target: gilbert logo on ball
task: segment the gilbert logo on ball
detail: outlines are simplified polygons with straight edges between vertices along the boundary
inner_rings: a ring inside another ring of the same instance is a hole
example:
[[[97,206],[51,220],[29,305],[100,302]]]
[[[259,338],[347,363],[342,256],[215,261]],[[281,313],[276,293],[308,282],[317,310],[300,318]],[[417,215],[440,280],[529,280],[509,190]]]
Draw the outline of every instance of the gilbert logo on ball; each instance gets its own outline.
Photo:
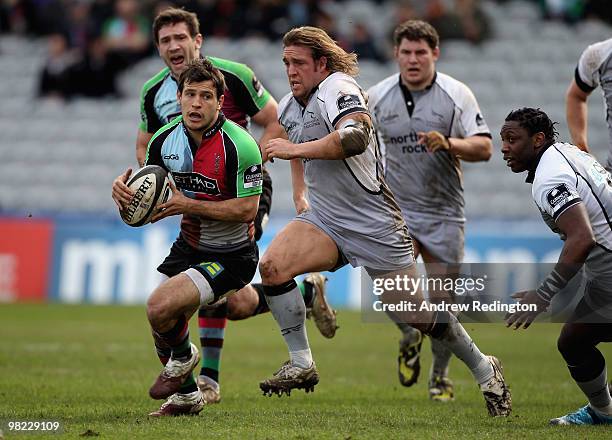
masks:
[[[170,195],[170,189],[166,170],[156,165],[148,165],[137,171],[126,184],[135,194],[128,205],[124,210],[120,211],[121,217],[127,225],[136,227],[149,223],[158,206],[166,202]]]

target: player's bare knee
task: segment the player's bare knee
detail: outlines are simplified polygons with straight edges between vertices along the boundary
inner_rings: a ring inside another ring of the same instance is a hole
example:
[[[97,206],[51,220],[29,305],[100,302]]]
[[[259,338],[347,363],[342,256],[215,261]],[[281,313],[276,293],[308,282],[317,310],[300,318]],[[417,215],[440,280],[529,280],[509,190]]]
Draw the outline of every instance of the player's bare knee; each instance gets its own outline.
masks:
[[[165,321],[165,317],[164,306],[163,301],[158,301],[157,297],[151,296],[147,302],[147,316],[150,323],[153,328],[156,329]]]
[[[241,295],[235,294],[233,295],[229,295],[227,299],[227,318],[233,321],[245,319],[251,315],[248,312],[248,305],[242,300]]]
[[[159,286],[147,300],[147,316],[153,328],[157,328],[160,324],[174,318],[174,309],[170,295],[163,291],[163,286]]]
[[[263,283],[267,285],[275,285],[283,281],[279,276],[278,265],[273,259],[267,258],[264,256],[259,264],[259,271],[262,278]]]

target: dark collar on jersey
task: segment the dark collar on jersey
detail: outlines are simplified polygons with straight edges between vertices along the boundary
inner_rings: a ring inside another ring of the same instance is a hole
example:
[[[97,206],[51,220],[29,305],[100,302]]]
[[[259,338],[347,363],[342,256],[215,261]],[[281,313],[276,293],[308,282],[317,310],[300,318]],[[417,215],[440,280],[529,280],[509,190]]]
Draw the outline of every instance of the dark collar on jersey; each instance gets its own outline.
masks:
[[[219,131],[226,120],[225,115],[221,112],[219,112],[219,116],[213,125],[207,130],[203,134],[202,143],[213,136]],[[183,129],[187,137],[193,152],[196,151],[199,146],[200,145],[196,145],[194,140],[190,136],[186,126],[185,126],[183,122]]]
[[[538,153],[534,161],[529,169],[529,171],[525,181],[527,183],[533,183],[535,176],[536,170],[538,166],[542,156],[547,149],[551,147],[554,143],[555,142],[543,147]]]
[[[399,74],[399,86],[403,96],[408,112],[411,117],[414,110],[414,99],[412,93],[402,82],[401,74]],[[422,91],[426,91],[431,89],[435,83],[437,76],[437,72],[434,72],[433,78],[430,84],[425,87]]]

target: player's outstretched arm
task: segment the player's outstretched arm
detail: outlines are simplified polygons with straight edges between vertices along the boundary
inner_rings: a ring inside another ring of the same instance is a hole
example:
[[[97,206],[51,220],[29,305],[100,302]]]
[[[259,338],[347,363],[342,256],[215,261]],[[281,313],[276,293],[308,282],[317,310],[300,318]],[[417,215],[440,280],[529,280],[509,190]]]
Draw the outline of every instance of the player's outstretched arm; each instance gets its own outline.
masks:
[[[581,89],[577,84],[575,79],[573,79],[566,93],[566,116],[568,127],[572,141],[577,147],[584,151],[589,152],[587,137],[587,125],[588,109],[587,102],[589,94]]]
[[[522,304],[537,304],[538,311],[532,312],[518,311],[506,317],[506,323],[508,327],[512,326],[516,329],[521,327],[528,328],[538,314],[545,310],[554,296],[566,287],[569,282],[583,265],[590,252],[596,243],[586,209],[582,203],[576,203],[559,216],[556,223],[562,233],[567,237],[555,268],[546,278],[538,289],[524,292],[519,292],[512,296]]]
[[[268,158],[276,158],[288,160],[300,158],[305,159],[338,160],[363,153],[366,149],[371,138],[372,124],[370,117],[365,113],[354,113],[344,117],[336,123],[335,131],[320,139],[298,144],[294,144],[284,139],[272,139],[266,145],[266,153]]]
[[[492,154],[492,142],[489,137],[475,135],[477,136],[471,136],[463,139],[459,138],[449,138],[450,146],[450,152],[461,160],[469,162],[488,161]]]
[[[145,161],[147,152],[148,145],[150,141],[153,136],[153,133],[149,133],[142,131],[140,128],[137,135],[136,148],[136,157],[138,164],[140,167],[144,166]]]

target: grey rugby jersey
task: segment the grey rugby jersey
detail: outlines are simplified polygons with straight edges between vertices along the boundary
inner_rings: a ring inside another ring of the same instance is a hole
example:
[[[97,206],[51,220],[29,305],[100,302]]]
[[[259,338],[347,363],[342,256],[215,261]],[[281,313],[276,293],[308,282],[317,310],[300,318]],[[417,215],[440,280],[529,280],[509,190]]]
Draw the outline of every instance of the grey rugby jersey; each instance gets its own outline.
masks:
[[[478,104],[471,90],[464,84],[445,74],[437,73],[431,85],[421,91],[411,92],[400,83],[400,74],[396,73],[380,82],[368,90],[369,106],[376,127],[385,170],[385,179],[399,204],[406,214],[431,217],[460,222],[464,221],[464,204],[462,174],[459,161],[448,152],[428,153],[424,144],[418,144],[417,133],[435,130],[446,136],[463,138],[475,135],[483,135],[491,137],[489,128],[481,114]]]
[[[532,196],[546,223],[554,232],[561,233],[555,223],[559,216],[570,207],[578,203],[583,203],[589,218],[597,244],[612,253],[612,177],[597,161],[593,156],[580,150],[571,144],[563,143],[555,143],[543,152],[535,169],[531,170],[526,182],[532,182]]]
[[[405,226],[399,207],[381,177],[382,171],[375,140],[372,134],[367,150],[362,154],[341,160],[304,160],[304,174],[311,209],[315,212],[321,221],[334,230],[346,229],[375,237],[381,237]],[[304,108],[289,92],[280,102],[278,111],[279,121],[293,143],[300,143],[323,138],[334,130],[335,124],[345,116],[354,113],[367,113],[367,106],[363,91],[353,78],[337,71],[321,82]]]
[[[597,86],[601,85],[602,90],[607,113],[606,117],[609,133],[609,151],[606,168],[612,171],[612,38],[589,46],[585,49],[580,58],[575,71],[575,79],[577,84],[584,92],[589,93],[594,90]]]

